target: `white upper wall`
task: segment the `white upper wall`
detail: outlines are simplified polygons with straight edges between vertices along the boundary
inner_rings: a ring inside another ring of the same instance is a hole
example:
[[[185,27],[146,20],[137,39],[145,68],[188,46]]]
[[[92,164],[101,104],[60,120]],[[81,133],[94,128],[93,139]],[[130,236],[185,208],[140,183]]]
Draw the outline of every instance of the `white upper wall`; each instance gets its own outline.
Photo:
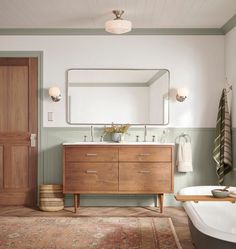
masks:
[[[43,122],[44,126],[57,127],[70,126],[66,123],[65,106],[65,90],[66,70],[72,68],[163,68],[169,70],[171,80],[170,84],[172,89],[180,87],[187,87],[189,91],[189,96],[185,102],[181,103],[172,100],[170,104],[170,126],[175,127],[215,127],[218,104],[224,80],[224,36],[168,36],[0,36],[0,50],[4,51],[19,50],[40,50],[44,52],[43,71],[43,85],[45,89],[56,84],[61,88],[63,97],[62,101],[55,103],[50,100],[45,90],[43,108]],[[47,112],[54,112],[54,122],[47,121]]]
[[[230,32],[226,34],[225,39],[225,68],[227,79],[229,84],[233,86],[233,95],[235,95],[236,89],[235,90],[236,86],[236,26],[235,28],[230,31]],[[236,125],[236,115],[233,115],[236,109],[236,102],[234,98],[232,98],[232,119],[233,127],[235,127]]]

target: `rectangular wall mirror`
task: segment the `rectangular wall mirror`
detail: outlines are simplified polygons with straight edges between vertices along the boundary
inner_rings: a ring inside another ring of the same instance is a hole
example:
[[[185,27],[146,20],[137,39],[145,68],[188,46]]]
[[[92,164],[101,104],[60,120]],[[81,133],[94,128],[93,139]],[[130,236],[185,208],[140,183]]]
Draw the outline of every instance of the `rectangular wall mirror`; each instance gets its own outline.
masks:
[[[95,124],[93,125],[118,124],[123,124],[128,123],[134,125],[164,125],[168,124],[169,120],[169,71],[165,69],[71,69],[67,71],[67,122],[74,125],[79,124],[84,125]]]

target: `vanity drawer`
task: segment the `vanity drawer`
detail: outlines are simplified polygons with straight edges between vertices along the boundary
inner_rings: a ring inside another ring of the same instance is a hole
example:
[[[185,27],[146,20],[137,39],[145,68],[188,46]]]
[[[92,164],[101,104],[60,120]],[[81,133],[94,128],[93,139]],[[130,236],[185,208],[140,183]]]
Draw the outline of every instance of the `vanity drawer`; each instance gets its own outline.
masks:
[[[119,191],[136,192],[156,193],[161,192],[172,192],[172,167],[171,163],[119,163]]]
[[[95,192],[118,191],[118,163],[67,163],[64,170],[64,192]]]
[[[147,162],[171,162],[172,158],[172,148],[170,147],[147,147],[144,146],[140,147],[119,148],[119,161],[131,161],[136,162],[134,161]]]
[[[70,148],[65,148],[65,161],[71,161],[77,162],[75,161],[82,162],[109,162],[118,161],[118,150],[117,148],[105,147],[68,147]]]

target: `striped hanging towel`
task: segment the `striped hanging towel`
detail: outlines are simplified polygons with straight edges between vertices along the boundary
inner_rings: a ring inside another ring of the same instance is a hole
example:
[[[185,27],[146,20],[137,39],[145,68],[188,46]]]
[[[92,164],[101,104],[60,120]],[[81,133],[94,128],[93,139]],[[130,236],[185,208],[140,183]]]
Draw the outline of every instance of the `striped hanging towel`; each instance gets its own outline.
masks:
[[[216,131],[216,137],[214,141],[214,144],[213,157],[216,163],[216,173],[218,177],[218,182],[221,186],[222,185],[224,180],[224,175],[225,175],[232,170],[232,141],[231,134],[232,136],[231,125],[231,118],[229,112],[228,106],[226,89],[223,89],[219,105],[217,120]]]

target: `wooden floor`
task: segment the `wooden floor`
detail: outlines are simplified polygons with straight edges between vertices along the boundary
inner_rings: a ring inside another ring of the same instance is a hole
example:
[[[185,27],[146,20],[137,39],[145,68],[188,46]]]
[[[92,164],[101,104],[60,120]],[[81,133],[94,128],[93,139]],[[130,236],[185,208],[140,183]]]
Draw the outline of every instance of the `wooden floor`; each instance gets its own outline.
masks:
[[[45,217],[102,217],[100,216],[116,217],[171,217],[178,237],[183,249],[194,249],[194,246],[192,244],[191,237],[188,224],[188,220],[186,214],[182,208],[170,207],[164,207],[164,213],[160,214],[157,208],[151,207],[82,207],[78,210],[77,214],[73,213],[73,208],[65,208],[65,210],[57,212],[43,212],[36,209],[25,207],[16,207],[12,206],[10,207],[0,207],[0,223],[2,216],[7,217],[5,216],[32,217],[36,216]]]

